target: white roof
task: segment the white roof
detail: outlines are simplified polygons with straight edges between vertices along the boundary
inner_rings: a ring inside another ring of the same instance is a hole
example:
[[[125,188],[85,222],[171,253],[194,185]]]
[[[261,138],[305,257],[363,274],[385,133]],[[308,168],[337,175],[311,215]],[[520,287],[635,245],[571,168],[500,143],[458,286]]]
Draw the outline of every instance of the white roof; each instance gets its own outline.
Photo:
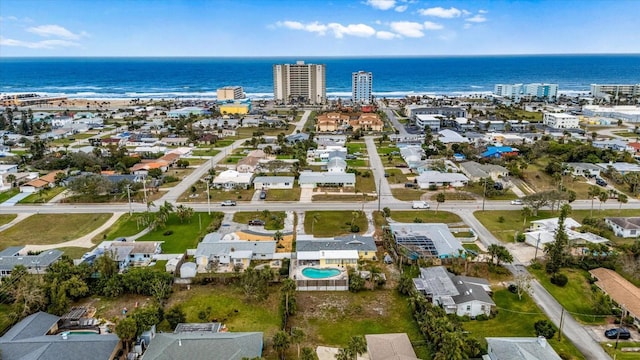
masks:
[[[215,177],[214,182],[215,183],[235,182],[238,183],[250,183],[253,175],[253,173],[240,173],[234,170],[227,170],[222,172],[217,176]]]
[[[297,252],[297,258],[300,260],[309,260],[332,259],[359,259],[358,250],[324,250],[322,251],[303,251]]]
[[[441,183],[449,183],[461,181],[469,181],[468,177],[460,173],[444,173],[436,171],[424,171],[416,179],[418,183],[430,182]]]
[[[536,224],[538,227],[543,228],[549,231],[555,231],[558,227],[559,218],[557,217],[555,218],[551,218],[531,221],[532,224]],[[565,229],[579,228],[582,225],[571,217],[565,219],[564,224]]]
[[[315,184],[319,183],[323,184],[332,183],[344,183],[355,184],[356,180],[355,178],[355,174],[351,173],[339,173],[317,172],[300,172],[299,182],[300,185],[305,184]]]
[[[469,141],[467,138],[452,130],[448,129],[445,129],[438,132],[440,136],[439,140],[443,143],[468,143]]]

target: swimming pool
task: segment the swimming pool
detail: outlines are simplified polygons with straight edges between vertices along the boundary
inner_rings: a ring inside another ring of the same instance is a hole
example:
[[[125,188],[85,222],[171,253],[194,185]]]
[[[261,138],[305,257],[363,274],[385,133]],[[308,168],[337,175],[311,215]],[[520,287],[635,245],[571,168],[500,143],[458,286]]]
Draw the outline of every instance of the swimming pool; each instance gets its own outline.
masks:
[[[309,278],[314,279],[320,279],[329,278],[340,274],[342,270],[335,268],[324,268],[320,269],[316,268],[309,268],[311,267],[302,269],[302,275]]]

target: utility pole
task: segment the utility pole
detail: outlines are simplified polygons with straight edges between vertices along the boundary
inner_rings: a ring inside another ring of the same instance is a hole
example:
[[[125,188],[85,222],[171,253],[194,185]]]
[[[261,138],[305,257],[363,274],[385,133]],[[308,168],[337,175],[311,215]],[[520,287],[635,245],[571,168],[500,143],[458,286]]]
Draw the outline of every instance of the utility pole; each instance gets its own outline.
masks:
[[[625,317],[626,317],[626,309],[624,305],[624,303],[621,307],[622,309],[620,321],[620,328],[617,329],[616,337],[616,341],[614,349],[616,349],[617,351],[619,340],[620,334],[620,330],[622,329]]]
[[[127,185],[127,192],[129,207],[129,214],[131,217],[132,213],[132,208],[130,192],[130,185]]]
[[[487,183],[487,179],[485,177],[484,182],[483,200],[482,203],[482,210],[484,213],[485,208],[486,192]]]
[[[538,235],[536,245],[534,259],[534,263],[537,259],[537,254],[540,241],[541,240],[540,237],[541,236],[539,232]]]
[[[208,210],[208,214],[211,215],[211,210],[210,193],[210,188],[209,181],[208,179],[206,183],[207,189],[207,198]]]
[[[558,336],[558,341],[561,341],[562,339],[562,331],[564,316],[565,309],[563,307],[562,309],[561,316],[560,320]]]

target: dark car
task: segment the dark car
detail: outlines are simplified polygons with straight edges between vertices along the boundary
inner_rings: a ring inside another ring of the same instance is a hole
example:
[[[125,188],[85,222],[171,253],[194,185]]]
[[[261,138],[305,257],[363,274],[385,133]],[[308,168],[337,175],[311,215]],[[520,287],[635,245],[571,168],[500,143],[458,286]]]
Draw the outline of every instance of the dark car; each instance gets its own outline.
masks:
[[[266,191],[261,191],[259,198],[262,200],[266,199],[267,194]]]
[[[596,184],[600,186],[606,187],[607,186],[607,182],[604,179],[600,178],[596,178]]]
[[[605,331],[605,336],[610,339],[618,339],[616,338],[623,339],[630,339],[631,335],[628,329],[624,328],[613,328]]]
[[[265,225],[265,222],[263,220],[257,219],[253,219],[248,222],[248,225],[255,226],[261,226]]]

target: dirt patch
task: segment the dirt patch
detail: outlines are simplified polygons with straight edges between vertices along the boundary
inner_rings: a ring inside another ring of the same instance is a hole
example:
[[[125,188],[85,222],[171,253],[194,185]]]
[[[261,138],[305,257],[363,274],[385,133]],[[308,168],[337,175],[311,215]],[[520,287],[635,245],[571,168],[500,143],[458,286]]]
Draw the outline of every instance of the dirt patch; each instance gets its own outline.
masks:
[[[102,318],[114,322],[117,320],[124,318],[123,309],[126,308],[128,312],[135,310],[136,308],[145,306],[154,302],[152,298],[147,296],[133,295],[127,295],[112,299],[101,297],[95,297],[84,299],[73,305],[76,306],[96,307],[96,318]]]

